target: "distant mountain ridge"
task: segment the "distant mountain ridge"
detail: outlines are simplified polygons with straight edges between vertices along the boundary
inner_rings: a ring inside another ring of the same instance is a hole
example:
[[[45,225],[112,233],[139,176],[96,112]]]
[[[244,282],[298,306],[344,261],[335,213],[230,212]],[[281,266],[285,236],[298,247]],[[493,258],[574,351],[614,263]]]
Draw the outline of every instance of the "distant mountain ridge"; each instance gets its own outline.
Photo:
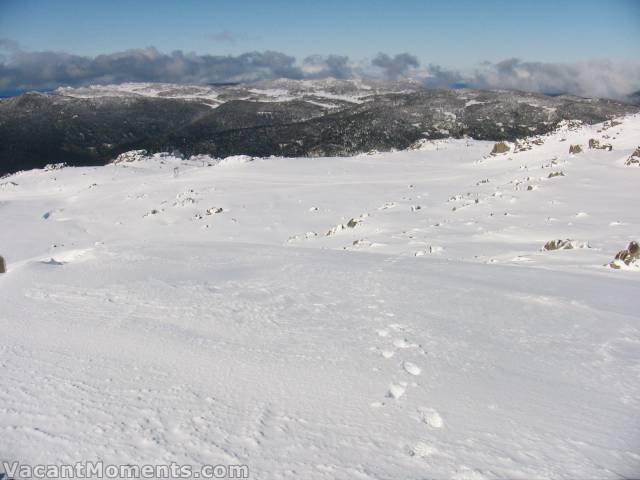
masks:
[[[610,100],[581,98],[567,95],[552,96],[510,91],[485,91],[466,89],[427,89],[411,81],[390,82],[330,79],[326,80],[277,80],[238,85],[184,85],[141,83],[73,88],[61,88],[49,93],[28,93],[0,100],[0,174],[44,166],[49,163],[65,162],[71,165],[97,165],[107,163],[123,151],[145,149],[151,152],[176,150],[188,155],[202,153],[220,157],[236,154],[298,156],[348,155],[375,150],[404,149],[420,139],[468,136],[488,140],[509,140],[552,131],[561,120],[580,120],[586,123],[595,123],[640,110],[638,106]]]

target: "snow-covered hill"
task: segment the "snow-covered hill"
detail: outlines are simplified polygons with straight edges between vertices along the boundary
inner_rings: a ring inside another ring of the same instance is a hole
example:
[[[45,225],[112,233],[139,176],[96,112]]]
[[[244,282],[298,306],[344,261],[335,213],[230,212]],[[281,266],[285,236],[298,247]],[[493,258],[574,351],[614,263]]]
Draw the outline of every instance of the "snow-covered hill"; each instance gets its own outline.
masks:
[[[206,104],[214,108],[225,102],[233,100],[246,100],[264,102],[282,102],[296,100],[303,100],[318,103],[330,109],[336,108],[342,104],[359,104],[374,95],[379,94],[415,92],[422,89],[419,83],[408,81],[385,82],[372,80],[339,80],[330,78],[315,80],[299,80],[281,79],[256,82],[248,84],[210,85],[187,85],[160,83],[137,82],[106,85],[92,85],[84,87],[59,87],[54,93],[63,97],[91,99],[109,97],[141,97],[183,99]]]
[[[25,171],[0,180],[0,252],[7,260],[8,272],[0,275],[0,452],[3,458],[28,463],[57,463],[99,458],[109,463],[247,464],[255,479],[582,478],[628,478],[640,475],[640,270],[632,264],[616,270],[605,266],[632,240],[640,240],[640,167],[625,164],[640,140],[640,115],[583,128],[567,123],[557,132],[522,143],[503,154],[489,155],[494,143],[469,140],[423,141],[414,150],[343,158],[269,158],[233,157],[220,161],[204,156],[181,160],[164,154],[106,166]],[[545,243],[569,238],[572,249],[546,251]],[[611,150],[588,148],[589,138],[613,145]],[[569,154],[570,145],[582,144],[583,153]]]
[[[131,83],[59,89],[48,94],[28,93],[0,101],[0,175],[62,162],[75,166],[103,165],[121,153],[141,149],[157,153],[165,151],[179,152],[185,155],[204,154],[219,157],[241,154],[259,156],[302,157],[348,156],[373,151],[404,150],[415,142],[447,138],[514,141],[525,137],[550,133],[563,121],[579,120],[587,124],[595,124],[625,115],[638,113],[640,106],[603,99],[590,99],[563,95],[554,97],[524,92],[463,89],[428,89],[415,82],[383,82],[327,79],[323,80],[274,80],[248,84],[213,86],[146,83]]]

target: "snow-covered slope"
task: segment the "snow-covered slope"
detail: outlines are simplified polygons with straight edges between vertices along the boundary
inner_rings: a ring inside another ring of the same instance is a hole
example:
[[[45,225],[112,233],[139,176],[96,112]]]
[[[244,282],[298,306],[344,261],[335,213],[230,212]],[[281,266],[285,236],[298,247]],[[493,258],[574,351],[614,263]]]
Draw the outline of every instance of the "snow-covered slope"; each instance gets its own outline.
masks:
[[[492,143],[468,140],[422,142],[417,150],[342,158],[192,158],[184,161],[163,155],[101,167],[32,170],[0,180],[0,252],[7,260],[8,272],[0,275],[0,453],[4,459],[50,464],[98,458],[110,463],[248,464],[253,479],[579,478],[628,478],[640,475],[640,272],[632,267],[616,270],[604,266],[632,240],[640,238],[640,168],[623,165],[640,140],[640,116],[631,116],[612,126],[569,127],[508,152],[490,157]],[[573,239],[571,250],[542,251],[547,240]],[[590,137],[613,145],[611,151],[586,148]],[[581,144],[585,152],[569,155],[571,144]]]

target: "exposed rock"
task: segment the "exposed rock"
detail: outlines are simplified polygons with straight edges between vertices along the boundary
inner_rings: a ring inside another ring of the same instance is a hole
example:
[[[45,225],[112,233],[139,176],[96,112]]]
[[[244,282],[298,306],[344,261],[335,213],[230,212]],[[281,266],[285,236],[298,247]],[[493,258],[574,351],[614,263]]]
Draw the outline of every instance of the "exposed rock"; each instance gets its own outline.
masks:
[[[4,259],[1,255],[0,258],[0,274],[2,273],[6,273],[6,264]]]
[[[610,144],[600,144],[599,140],[593,139],[589,139],[589,149],[600,149],[610,151],[612,150],[612,145]]]
[[[336,234],[341,231],[345,230],[347,227],[343,224],[339,224],[337,225],[326,232],[325,236],[331,236]]]
[[[552,178],[560,176],[565,176],[565,173],[562,171],[556,171],[554,172],[550,172],[548,176],[548,178]]]
[[[618,126],[622,124],[622,122],[614,120],[610,120],[612,121],[607,121],[603,123],[602,131],[603,130],[607,130],[614,127]]]
[[[636,265],[640,265],[640,244],[636,241],[631,241],[627,248],[618,252],[615,257],[613,261],[608,266],[615,269],[620,269],[622,265],[629,266]]]
[[[532,149],[534,145],[540,146],[544,144],[544,140],[539,137],[530,137],[532,138],[518,139],[515,142],[514,149],[514,153],[520,153],[518,152],[528,151]]]
[[[61,162],[59,163],[48,164],[44,166],[44,171],[49,171],[60,170],[66,167],[68,167],[68,163]]]
[[[491,155],[496,155],[508,152],[510,149],[509,145],[504,142],[497,142],[499,143],[495,143],[493,148],[491,152]]]
[[[349,228],[354,228],[362,221],[353,218],[348,221],[347,226]]]
[[[572,154],[577,154],[582,152],[582,146],[577,144],[575,145],[570,145],[569,153]]]
[[[133,150],[125,152],[117,156],[111,163],[116,164],[124,163],[128,163],[141,160],[147,156],[148,154],[147,150],[142,149],[138,150]]]
[[[148,216],[152,215],[156,215],[160,213],[161,213],[161,211],[157,209],[152,209],[151,211],[144,215],[145,217]]]
[[[626,167],[627,166],[640,166],[640,147],[638,147],[625,162]]]
[[[367,247],[371,246],[371,242],[367,239],[360,239],[353,241],[352,244],[353,247]]]
[[[223,208],[219,207],[212,207],[208,209],[207,208],[206,213],[207,215],[211,215],[216,214],[223,213]]]
[[[569,239],[562,240],[562,239],[548,241],[543,248],[544,251],[567,250],[581,248],[590,248],[589,244],[584,242],[579,242],[575,240]]]

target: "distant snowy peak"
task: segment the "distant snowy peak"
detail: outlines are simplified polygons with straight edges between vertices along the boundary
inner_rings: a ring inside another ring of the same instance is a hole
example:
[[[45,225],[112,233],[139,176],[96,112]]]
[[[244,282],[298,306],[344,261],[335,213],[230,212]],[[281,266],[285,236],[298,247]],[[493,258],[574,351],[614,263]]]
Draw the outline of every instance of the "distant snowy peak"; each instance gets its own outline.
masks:
[[[388,82],[358,79],[348,80],[328,79],[306,80],[277,79],[237,85],[206,85],[155,83],[144,82],[85,86],[81,87],[60,87],[53,92],[63,97],[82,98],[121,97],[146,97],[176,99],[195,101],[215,107],[228,101],[237,100],[272,102],[279,102],[297,100],[305,100],[316,104],[318,100],[328,100],[320,103],[328,108],[340,106],[343,101],[349,104],[362,103],[367,96],[392,93],[407,93],[417,91],[423,88],[417,82],[407,81]]]
[[[160,83],[123,83],[121,84],[93,85],[81,87],[60,87],[54,91],[55,94],[68,97],[79,98],[124,97],[143,97],[168,98],[190,100],[196,100],[206,103],[218,104],[222,102],[218,101],[219,93],[216,89],[205,85],[183,85]]]

